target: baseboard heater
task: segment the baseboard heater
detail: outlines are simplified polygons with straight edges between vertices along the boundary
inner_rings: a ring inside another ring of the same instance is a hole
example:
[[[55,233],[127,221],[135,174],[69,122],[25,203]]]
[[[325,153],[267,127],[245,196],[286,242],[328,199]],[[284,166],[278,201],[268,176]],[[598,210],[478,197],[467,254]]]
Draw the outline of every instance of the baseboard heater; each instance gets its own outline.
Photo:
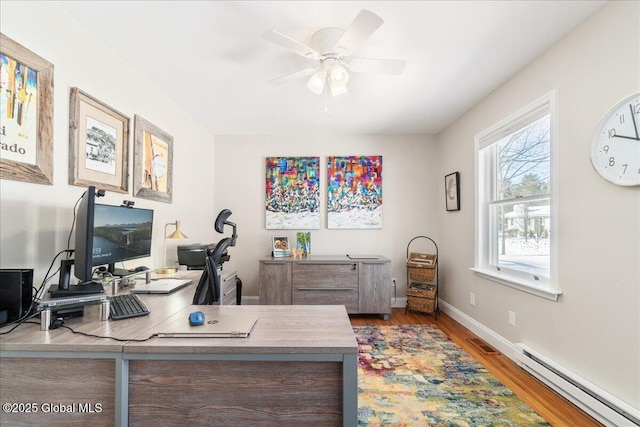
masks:
[[[603,390],[565,369],[541,354],[523,344],[515,344],[516,352],[515,358],[523,368],[569,400],[596,419],[607,426],[629,426],[633,425],[640,426],[640,411],[621,401]]]

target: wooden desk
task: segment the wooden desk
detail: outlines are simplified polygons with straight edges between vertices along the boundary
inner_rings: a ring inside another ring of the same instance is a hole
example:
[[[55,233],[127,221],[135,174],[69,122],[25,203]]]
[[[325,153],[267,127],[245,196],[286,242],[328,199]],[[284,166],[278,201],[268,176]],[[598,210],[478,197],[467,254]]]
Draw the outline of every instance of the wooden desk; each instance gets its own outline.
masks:
[[[18,408],[22,413],[2,412],[0,419],[11,425],[65,424],[92,425],[138,425],[143,424],[172,425],[357,425],[357,344],[345,308],[341,306],[243,306],[198,306],[208,317],[220,313],[244,313],[258,315],[258,320],[249,338],[208,339],[154,338],[144,342],[123,342],[77,335],[64,328],[41,332],[38,324],[24,324],[10,334],[0,336],[0,403],[28,404]],[[65,321],[66,325],[77,331],[127,340],[147,338],[177,318],[187,319],[188,313],[196,309],[190,302],[195,288],[193,284],[169,296],[140,295],[152,311],[148,316],[118,321],[99,321],[99,306],[88,306],[84,317]],[[32,413],[23,413],[27,407]]]

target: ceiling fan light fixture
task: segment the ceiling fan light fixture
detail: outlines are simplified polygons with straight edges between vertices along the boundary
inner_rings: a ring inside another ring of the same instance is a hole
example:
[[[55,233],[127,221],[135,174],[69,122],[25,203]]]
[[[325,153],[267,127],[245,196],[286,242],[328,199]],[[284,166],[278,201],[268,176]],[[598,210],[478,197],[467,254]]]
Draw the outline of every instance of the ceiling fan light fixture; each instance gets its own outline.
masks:
[[[333,97],[348,94],[348,89],[346,85],[336,85],[332,84],[330,85],[331,89],[331,93]]]
[[[345,86],[349,80],[349,74],[343,66],[339,64],[336,64],[331,67],[330,71],[330,75],[332,86]]]
[[[321,69],[314,73],[306,86],[313,92],[317,94],[321,94],[323,92],[327,77],[327,73],[325,69]]]

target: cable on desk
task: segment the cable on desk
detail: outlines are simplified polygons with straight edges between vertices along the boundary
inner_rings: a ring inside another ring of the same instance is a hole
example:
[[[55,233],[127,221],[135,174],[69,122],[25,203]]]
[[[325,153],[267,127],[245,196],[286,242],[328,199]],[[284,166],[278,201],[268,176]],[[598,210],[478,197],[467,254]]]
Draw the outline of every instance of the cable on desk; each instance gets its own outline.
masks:
[[[2,332],[0,332],[0,335],[5,335],[10,333],[16,329],[16,328],[25,323],[37,324],[41,324],[40,323],[27,321],[27,320],[40,314],[40,312],[37,312],[30,316],[25,318],[18,322],[19,321],[11,322],[16,324],[10,330]]]
[[[76,331],[70,327],[64,325],[63,320],[59,327],[64,328],[72,332],[72,333],[94,338],[109,339],[121,342],[145,342],[150,340],[158,336],[158,334],[153,334],[147,338],[143,339],[121,339],[113,337],[96,335],[82,332]]]

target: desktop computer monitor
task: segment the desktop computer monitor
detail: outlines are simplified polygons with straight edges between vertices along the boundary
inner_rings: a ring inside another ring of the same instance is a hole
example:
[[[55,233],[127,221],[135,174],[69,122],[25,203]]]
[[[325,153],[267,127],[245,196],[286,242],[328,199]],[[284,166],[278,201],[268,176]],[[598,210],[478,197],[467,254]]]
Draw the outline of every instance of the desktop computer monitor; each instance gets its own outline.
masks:
[[[108,271],[115,275],[127,275],[129,270],[117,270],[114,263],[151,256],[151,248],[153,217],[153,210],[111,205],[95,204],[93,230],[92,265],[108,265]]]
[[[101,283],[93,283],[93,267],[101,265],[108,265],[108,271],[116,273],[115,263],[128,260],[150,256],[153,219],[153,210],[119,206],[104,205],[95,203],[96,193],[95,187],[90,186],[82,197],[77,210],[75,240],[74,259],[61,261],[60,283],[57,288],[53,287],[49,290],[54,297],[101,292],[103,291]],[[69,282],[71,265],[73,265],[74,274],[80,281],[79,285],[71,286]]]

